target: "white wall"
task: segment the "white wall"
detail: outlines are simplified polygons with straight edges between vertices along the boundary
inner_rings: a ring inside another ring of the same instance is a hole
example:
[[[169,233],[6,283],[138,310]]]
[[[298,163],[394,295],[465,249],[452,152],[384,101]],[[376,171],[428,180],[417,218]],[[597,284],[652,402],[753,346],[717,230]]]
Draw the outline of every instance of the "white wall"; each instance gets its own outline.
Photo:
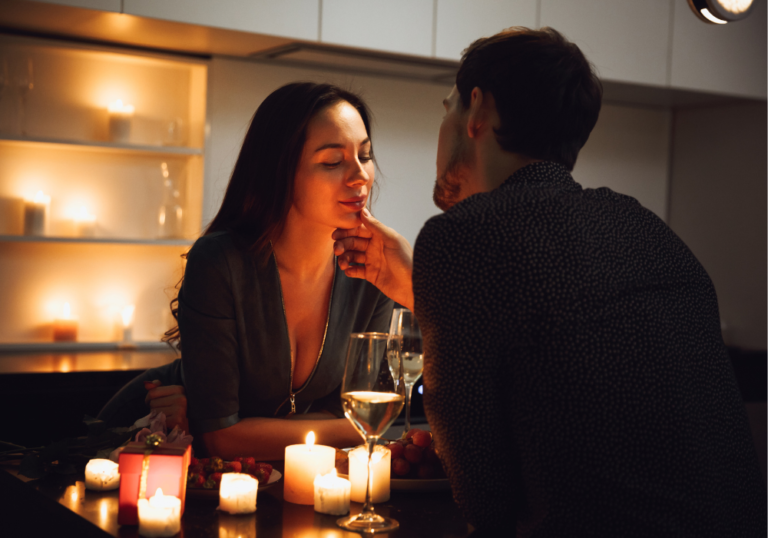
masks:
[[[381,220],[399,231],[413,244],[424,222],[439,211],[432,203],[437,135],[443,113],[442,100],[451,88],[431,84],[394,79],[366,77],[255,63],[239,60],[214,58],[211,65],[208,117],[210,126],[202,224],[207,225],[217,211],[250,120],[260,102],[272,91],[282,85],[297,80],[328,81],[361,93],[373,111],[374,119],[373,137],[375,151],[381,172],[377,176],[380,189],[373,211]],[[644,205],[665,219],[666,207],[669,126],[668,113],[661,110],[605,105],[598,123],[577,164],[574,175],[586,187],[609,186],[615,190],[635,197]]]
[[[670,204],[670,226],[687,244],[708,272],[716,288],[726,343],[748,349],[766,349],[766,255],[766,187],[767,171],[766,104],[760,103],[725,106],[677,111],[675,115]]]

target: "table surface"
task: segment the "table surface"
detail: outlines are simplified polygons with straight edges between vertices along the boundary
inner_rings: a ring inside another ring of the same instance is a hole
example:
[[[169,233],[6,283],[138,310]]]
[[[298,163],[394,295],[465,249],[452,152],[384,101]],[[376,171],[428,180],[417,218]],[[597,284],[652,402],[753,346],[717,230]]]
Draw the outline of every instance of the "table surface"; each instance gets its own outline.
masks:
[[[312,506],[298,505],[283,501],[283,479],[258,492],[256,513],[248,515],[230,515],[217,510],[218,496],[188,494],[180,538],[216,537],[221,538],[353,538],[361,535],[344,531],[335,525],[338,517],[316,513]],[[5,466],[3,472],[7,478],[1,487],[9,494],[32,494],[34,503],[54,502],[67,509],[52,515],[50,509],[45,516],[60,519],[61,527],[74,529],[72,523],[80,525],[79,535],[127,538],[139,537],[137,526],[117,526],[118,490],[103,492],[85,490],[82,474],[64,475],[50,475],[43,479],[30,481],[17,476],[15,467]],[[449,491],[426,492],[422,491],[392,491],[389,502],[374,505],[376,512],[399,520],[400,528],[391,534],[394,538],[425,537],[448,537],[455,538],[468,536],[472,530],[462,517]],[[363,506],[359,503],[351,503],[351,513],[358,513]],[[282,472],[283,462],[272,462],[275,468]],[[85,521],[92,525],[82,528]]]

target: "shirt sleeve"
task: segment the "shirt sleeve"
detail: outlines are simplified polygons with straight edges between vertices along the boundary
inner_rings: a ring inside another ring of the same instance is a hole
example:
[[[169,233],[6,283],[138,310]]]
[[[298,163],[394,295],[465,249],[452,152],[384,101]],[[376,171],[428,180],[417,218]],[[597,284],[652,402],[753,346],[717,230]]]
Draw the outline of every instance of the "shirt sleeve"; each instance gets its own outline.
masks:
[[[514,441],[504,428],[506,404],[503,398],[506,388],[502,365],[504,323],[496,316],[499,290],[487,289],[485,276],[494,266],[494,254],[480,234],[470,232],[463,224],[454,222],[443,215],[429,220],[420,233],[415,246],[413,278],[415,310],[424,338],[424,404],[427,417],[436,440],[437,449],[451,484],[455,499],[468,521],[478,529],[509,528],[509,521],[514,522],[520,505],[521,481],[510,483],[498,480],[498,476],[519,476],[519,465]]]
[[[188,401],[188,417],[191,431],[196,435],[232,426],[239,421],[239,402],[238,395],[240,378],[238,364],[239,348],[236,330],[236,321],[231,272],[225,253],[218,240],[204,236],[193,246],[188,255],[184,278],[179,294],[178,322],[181,336],[183,378]]]

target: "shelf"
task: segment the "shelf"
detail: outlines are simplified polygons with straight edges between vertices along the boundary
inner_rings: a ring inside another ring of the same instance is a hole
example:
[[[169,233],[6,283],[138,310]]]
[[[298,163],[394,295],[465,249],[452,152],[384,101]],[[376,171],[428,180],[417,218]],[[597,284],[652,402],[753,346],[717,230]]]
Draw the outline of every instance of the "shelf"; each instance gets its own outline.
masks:
[[[170,246],[191,246],[195,240],[183,239],[141,239],[119,238],[86,238],[64,237],[36,236],[12,235],[0,235],[0,242],[21,242],[44,243],[71,243],[94,244],[116,244],[139,245]]]
[[[11,135],[0,134],[0,143],[10,143],[26,145],[28,144],[39,145],[48,145],[65,146],[72,149],[76,149],[106,151],[116,151],[123,152],[125,151],[163,156],[196,155],[203,155],[202,148],[169,146],[161,146],[126,144],[98,141],[86,141],[72,140],[38,137],[19,137]]]
[[[0,344],[0,355],[12,353],[64,353],[87,352],[114,351],[152,352],[161,351],[173,351],[166,342],[143,341],[145,342],[138,342],[125,343],[117,342],[46,342],[34,343]]]

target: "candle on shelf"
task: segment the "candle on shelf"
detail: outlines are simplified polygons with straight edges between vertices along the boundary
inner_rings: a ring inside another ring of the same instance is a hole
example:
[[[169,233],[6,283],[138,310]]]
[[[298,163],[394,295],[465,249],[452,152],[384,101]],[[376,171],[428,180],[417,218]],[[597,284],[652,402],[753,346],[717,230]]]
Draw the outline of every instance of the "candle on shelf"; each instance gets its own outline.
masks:
[[[87,489],[101,491],[113,490],[119,487],[120,481],[120,476],[118,470],[118,464],[110,460],[104,459],[92,459],[87,464],[85,468],[85,485]]]
[[[257,500],[258,480],[248,474],[231,472],[222,474],[219,491],[220,501],[219,509],[232,514],[246,514],[254,512],[256,509]]]
[[[109,136],[111,141],[121,143],[127,143],[130,137],[131,123],[134,112],[134,106],[129,104],[123,104],[122,100],[118,100],[108,106],[109,121]]]
[[[47,234],[48,228],[48,215],[51,197],[45,195],[42,191],[38,191],[35,195],[32,201],[26,201],[24,208],[24,235],[43,236]]]
[[[76,237],[95,237],[96,216],[88,213],[87,209],[82,205],[75,213],[73,218],[74,232]]]
[[[133,318],[135,309],[135,305],[128,305],[123,308],[121,312],[122,328],[122,341],[128,343],[133,341]]]
[[[63,317],[59,319],[55,319],[53,325],[53,340],[57,342],[73,342],[77,340],[78,328],[78,321],[72,317],[70,305],[69,303],[64,303],[63,310]]]
[[[289,502],[306,505],[314,505],[314,479],[317,475],[328,473],[335,465],[335,448],[321,445],[314,445],[315,435],[310,431],[306,438],[306,444],[291,445],[286,447],[285,454],[284,499]]]
[[[382,446],[377,445],[371,458],[371,462],[373,477],[373,485],[371,493],[371,503],[387,502],[390,497],[390,480],[391,454],[390,450]],[[365,503],[366,487],[368,479],[368,447],[359,447],[349,452],[349,476],[351,483],[351,501]]]
[[[176,497],[169,495],[163,495],[161,488],[158,488],[155,495],[147,499],[138,499],[139,534],[148,537],[168,537],[173,536],[179,532],[181,527],[180,521],[181,517],[181,501]]]
[[[314,509],[316,512],[333,515],[344,515],[349,512],[350,502],[350,494],[351,486],[350,481],[337,476],[336,470],[334,467],[329,474],[322,476],[318,475],[314,481]]]

